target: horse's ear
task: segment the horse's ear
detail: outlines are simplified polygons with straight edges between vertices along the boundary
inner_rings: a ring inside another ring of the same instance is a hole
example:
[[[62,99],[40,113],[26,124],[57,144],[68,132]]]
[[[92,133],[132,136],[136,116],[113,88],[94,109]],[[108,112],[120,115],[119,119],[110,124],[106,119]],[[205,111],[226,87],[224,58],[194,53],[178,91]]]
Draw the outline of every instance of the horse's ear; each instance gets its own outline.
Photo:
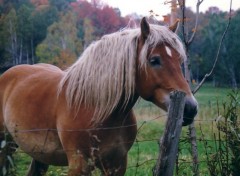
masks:
[[[176,32],[176,31],[178,27],[179,22],[180,20],[179,19],[171,26],[169,26],[169,28],[171,31]]]
[[[143,17],[141,21],[141,36],[144,41],[146,40],[150,32],[150,27],[146,19],[146,17]]]

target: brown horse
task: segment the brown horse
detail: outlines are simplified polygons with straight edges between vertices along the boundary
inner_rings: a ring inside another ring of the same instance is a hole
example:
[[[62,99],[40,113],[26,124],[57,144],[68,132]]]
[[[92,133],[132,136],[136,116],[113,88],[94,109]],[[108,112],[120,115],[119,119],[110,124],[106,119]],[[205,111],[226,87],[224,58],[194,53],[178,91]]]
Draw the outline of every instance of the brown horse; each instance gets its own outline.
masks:
[[[127,165],[127,154],[135,139],[137,130],[135,117],[132,108],[139,97],[152,102],[162,109],[167,110],[169,102],[169,93],[174,90],[181,90],[187,93],[183,125],[187,125],[192,122],[197,112],[197,103],[181,71],[181,62],[186,57],[183,45],[175,33],[176,26],[167,27],[155,25],[149,25],[145,18],[142,18],[140,29],[128,29],[105,36],[89,46],[75,64],[65,71],[51,65],[43,64],[17,66],[6,71],[0,78],[0,131],[6,129],[19,147],[33,158],[27,175],[44,175],[49,165],[69,165],[68,176],[89,175],[94,168],[99,168],[104,175],[124,175]],[[3,141],[3,134],[0,138]]]

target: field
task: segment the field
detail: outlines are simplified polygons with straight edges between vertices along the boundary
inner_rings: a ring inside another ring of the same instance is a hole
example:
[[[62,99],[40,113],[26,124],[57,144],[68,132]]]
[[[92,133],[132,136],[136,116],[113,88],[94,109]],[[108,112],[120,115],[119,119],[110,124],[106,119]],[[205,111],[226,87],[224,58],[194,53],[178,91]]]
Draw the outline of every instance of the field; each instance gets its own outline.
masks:
[[[142,100],[140,100],[134,108],[138,121],[139,132],[137,136],[137,139],[129,153],[128,162],[128,167],[126,175],[129,176],[135,175],[140,176],[152,175],[152,170],[156,162],[158,156],[159,146],[158,141],[163,132],[164,128],[166,113],[160,110],[150,103]],[[208,139],[212,138],[212,133],[215,129],[212,119],[217,118],[217,104],[220,104],[226,99],[227,95],[231,90],[227,88],[214,88],[209,85],[205,85],[196,95],[199,105],[200,110],[197,118],[195,123],[197,131],[198,137],[199,139],[203,136]],[[184,142],[185,137],[187,136],[188,128],[184,126],[182,133],[180,148],[179,161],[179,169],[182,174],[188,175],[192,175],[191,170],[191,161],[190,148],[189,143]],[[30,158],[25,154],[19,150],[14,157],[17,174],[19,176],[25,175],[27,169],[30,162]],[[204,145],[202,142],[198,142],[198,145],[201,175],[209,175],[206,165],[206,157],[204,154]],[[51,166],[47,175],[50,176],[57,176],[66,175],[66,167],[53,167]],[[99,175],[97,171],[94,175]]]
[[[160,137],[163,133],[165,120],[165,117],[153,121],[149,120],[156,118],[159,114],[160,116],[164,115],[164,112],[160,112],[157,114],[157,109],[155,109],[154,105],[147,104],[146,102],[142,102],[136,106],[136,113],[140,113],[139,114],[142,119],[138,121],[140,127],[143,123],[145,118],[147,122],[141,130],[137,138],[141,142],[135,143],[133,147],[129,153],[129,157],[130,161],[129,165],[141,165],[138,167],[133,167],[127,170],[127,175],[152,175],[152,169],[156,163],[156,160],[158,156],[159,146],[158,142]],[[231,89],[227,88],[215,88],[210,85],[206,85],[197,92],[195,96],[198,101],[199,105],[199,112],[197,117],[195,123],[197,134],[197,138],[200,139],[204,135],[205,139],[212,139],[216,127],[214,121],[217,117],[218,113],[217,106],[222,104],[222,102],[226,101],[226,98]],[[188,128],[184,126],[182,133],[181,138],[179,160],[179,170],[182,172],[178,175],[193,175],[191,165],[191,158],[190,149],[191,147],[187,141],[185,140],[188,133]],[[200,175],[209,175],[206,164],[205,148],[203,142],[198,142],[198,147],[200,166]],[[151,114],[153,110],[156,114]],[[145,114],[145,117],[142,115]],[[150,117],[147,115],[150,114]],[[207,142],[211,143],[212,141]]]

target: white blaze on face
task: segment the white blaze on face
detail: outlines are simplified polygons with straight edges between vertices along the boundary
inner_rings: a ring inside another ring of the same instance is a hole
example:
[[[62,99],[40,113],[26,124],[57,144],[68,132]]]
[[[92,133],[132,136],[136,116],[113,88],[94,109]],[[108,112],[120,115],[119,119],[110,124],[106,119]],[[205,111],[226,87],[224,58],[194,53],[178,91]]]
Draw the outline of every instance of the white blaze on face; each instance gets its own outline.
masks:
[[[169,56],[172,57],[172,53],[170,48],[167,46],[165,46],[166,51]]]

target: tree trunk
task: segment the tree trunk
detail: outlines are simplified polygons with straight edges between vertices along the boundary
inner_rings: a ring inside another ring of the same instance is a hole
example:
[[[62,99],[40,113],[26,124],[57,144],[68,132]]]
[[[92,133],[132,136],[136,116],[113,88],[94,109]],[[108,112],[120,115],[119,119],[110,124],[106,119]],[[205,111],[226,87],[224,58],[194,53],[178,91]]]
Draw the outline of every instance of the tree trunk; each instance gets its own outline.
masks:
[[[11,50],[10,52],[12,56],[14,66],[15,65],[19,64],[18,63],[17,50],[17,35],[13,25],[13,22],[10,20],[8,24],[9,24],[9,30],[10,38],[11,46]]]
[[[232,88],[237,89],[237,85],[236,76],[234,68],[234,66],[232,65],[229,66],[229,71],[231,82],[231,84]]]
[[[34,51],[33,42],[33,38],[31,38],[31,59],[32,57],[31,63],[34,64]]]
[[[22,38],[20,44],[19,58],[19,64],[22,64],[23,61],[22,60],[23,47],[23,43]]]

